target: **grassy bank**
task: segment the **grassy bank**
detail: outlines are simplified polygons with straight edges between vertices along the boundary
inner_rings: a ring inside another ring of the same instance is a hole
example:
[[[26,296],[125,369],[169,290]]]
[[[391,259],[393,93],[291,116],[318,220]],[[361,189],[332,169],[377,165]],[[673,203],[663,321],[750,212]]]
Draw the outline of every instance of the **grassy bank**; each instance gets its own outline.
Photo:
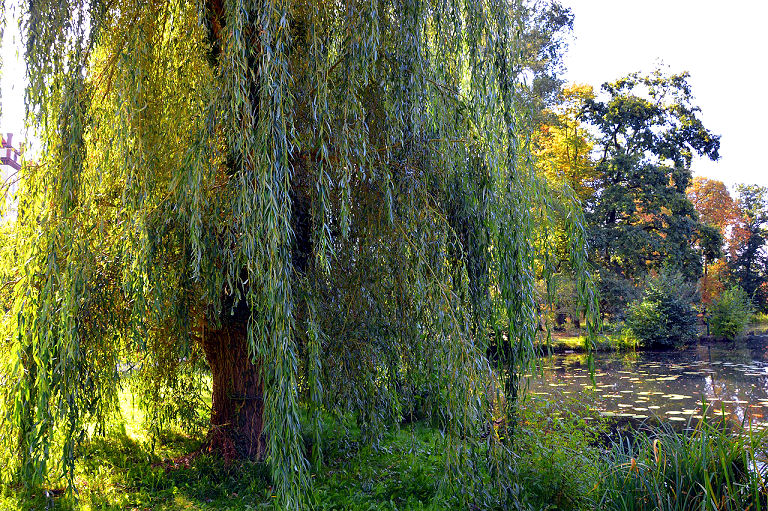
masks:
[[[644,349],[637,339],[626,329],[597,335],[591,350],[598,352],[623,351],[634,351]],[[587,339],[583,332],[573,329],[560,332],[553,332],[548,343],[541,341],[552,353],[587,353]],[[768,335],[768,314],[756,314],[751,323],[747,325],[743,335]],[[706,334],[706,327],[702,326],[699,333],[700,340],[719,340]]]
[[[73,509],[92,510],[246,510],[271,506],[272,496],[268,471],[262,463],[225,463],[219,456],[200,450],[201,440],[170,432],[156,442],[153,449],[149,444],[123,434],[115,434],[89,443],[83,448],[76,481],[79,492],[77,498],[66,495],[61,487],[29,489],[6,488],[0,500],[0,509],[9,510]],[[439,436],[436,430],[416,426],[385,436],[380,449],[376,450],[350,438],[340,441],[326,440],[326,465],[312,477],[315,481],[313,499],[318,509],[441,509],[447,506],[438,493],[439,476],[443,463],[437,447]]]
[[[514,474],[503,498],[481,490],[470,498],[474,509],[553,509],[576,510],[601,509],[766,509],[765,480],[752,469],[766,443],[763,434],[737,435],[707,423],[692,423],[684,434],[664,427],[623,437],[609,436],[610,422],[593,419],[589,404],[566,399],[546,400],[529,397],[519,411],[512,464],[505,468]],[[1,510],[165,510],[246,510],[271,508],[273,500],[268,471],[262,463],[225,463],[220,457],[200,449],[204,439],[169,430],[154,442],[119,425],[106,437],[83,444],[76,474],[78,496],[67,495],[55,482],[44,488],[5,487],[1,492]],[[328,421],[323,432],[324,464],[313,472],[312,500],[317,509],[371,510],[463,509],[445,482],[444,441],[438,429],[424,422],[401,426],[386,433],[375,448],[362,442],[361,432],[352,425]],[[476,466],[476,470],[484,473],[488,467]]]
[[[248,510],[272,507],[273,497],[269,474],[265,465],[258,463],[226,463],[218,456],[201,449],[203,438],[186,436],[177,430],[169,431],[153,441],[122,425],[105,437],[83,444],[76,474],[77,496],[67,495],[61,482],[52,482],[42,488],[5,487],[0,496],[0,510],[145,510]],[[312,473],[313,491],[311,498],[316,509],[361,510],[428,510],[465,508],[446,485],[443,437],[438,429],[423,421],[395,428],[384,434],[376,447],[366,444],[356,426],[328,420],[323,432],[323,465]],[[593,482],[597,472],[599,434],[607,426],[582,419],[587,410],[580,404],[567,409],[563,404],[531,399],[520,409],[515,445],[520,463],[509,467],[518,483],[501,499],[484,490],[471,498],[476,509],[538,509],[555,502],[563,509],[587,509],[596,497]],[[478,466],[478,471],[487,472],[487,467]]]
[[[547,346],[550,351],[554,353],[583,353],[587,352],[587,340],[586,336],[577,332],[569,332],[560,334],[553,334]],[[623,332],[622,333],[602,334],[597,336],[591,348],[594,351],[600,352],[619,351],[633,351],[638,349],[638,345],[637,340]]]

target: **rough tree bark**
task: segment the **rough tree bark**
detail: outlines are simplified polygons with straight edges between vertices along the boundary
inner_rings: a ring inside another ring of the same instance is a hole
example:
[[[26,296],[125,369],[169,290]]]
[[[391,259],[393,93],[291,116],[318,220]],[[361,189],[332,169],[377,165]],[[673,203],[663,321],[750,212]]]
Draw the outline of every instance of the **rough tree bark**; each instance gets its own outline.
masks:
[[[203,340],[203,348],[211,371],[213,388],[212,395],[211,427],[208,435],[209,447],[222,453],[227,460],[242,458],[251,459],[262,459],[265,453],[266,443],[263,424],[263,378],[261,362],[252,363],[247,344],[247,319],[236,313],[232,319],[228,321],[218,330],[207,332]]]

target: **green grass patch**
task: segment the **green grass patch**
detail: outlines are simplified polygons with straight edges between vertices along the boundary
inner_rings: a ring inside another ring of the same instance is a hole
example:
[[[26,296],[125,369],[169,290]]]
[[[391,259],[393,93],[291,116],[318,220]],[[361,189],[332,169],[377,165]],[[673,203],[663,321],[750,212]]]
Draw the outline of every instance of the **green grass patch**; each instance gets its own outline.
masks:
[[[67,495],[63,487],[28,489],[17,487],[4,489],[0,499],[0,510],[104,510],[149,509],[166,511],[187,510],[247,510],[272,507],[273,498],[268,470],[266,464],[243,462],[227,464],[218,456],[201,451],[202,440],[175,433],[163,435],[152,444],[119,432],[89,442],[82,447],[76,475],[77,495]],[[363,444],[355,431],[340,432],[324,441],[325,463],[314,475],[313,499],[317,509],[446,509],[446,503],[439,496],[439,483],[443,478],[444,461],[441,452],[442,440],[437,430],[418,424],[385,434],[378,448]]]
[[[632,351],[636,350],[638,346],[637,341],[628,331],[624,330],[606,335],[599,335],[595,340],[592,349],[599,352],[618,351]],[[580,335],[572,335],[570,336],[552,336],[549,346],[552,351],[557,352],[572,351],[578,353],[582,353],[587,351],[587,337]]]
[[[509,476],[510,486],[495,496],[489,480],[491,472],[482,451],[473,469],[486,481],[469,500],[476,509],[562,510],[621,509],[765,509],[765,477],[755,469],[765,448],[766,434],[738,435],[702,422],[692,431],[681,433],[668,428],[636,434],[605,446],[610,423],[597,417],[587,398],[527,396],[517,410],[510,463],[502,468]],[[107,436],[83,443],[76,469],[77,495],[67,495],[62,486],[52,482],[45,488],[4,487],[0,493],[0,511],[44,510],[250,510],[275,508],[269,470],[264,463],[242,462],[227,464],[217,455],[203,451],[203,435],[187,435],[172,427],[153,440],[139,432],[136,414],[117,424]],[[363,441],[364,436],[352,422],[326,419],[322,433],[324,463],[313,472],[312,503],[319,510],[418,510],[465,509],[445,486],[445,440],[439,430],[422,421],[386,431],[373,446]]]

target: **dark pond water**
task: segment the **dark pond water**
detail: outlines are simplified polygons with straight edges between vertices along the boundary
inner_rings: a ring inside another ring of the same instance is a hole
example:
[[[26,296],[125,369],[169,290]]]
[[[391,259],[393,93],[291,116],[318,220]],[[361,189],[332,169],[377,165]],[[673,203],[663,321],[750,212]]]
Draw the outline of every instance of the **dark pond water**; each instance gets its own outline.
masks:
[[[702,416],[702,398],[706,399],[711,413],[724,414],[735,420],[751,422],[754,427],[768,426],[768,336],[756,336],[743,341],[701,344],[682,351],[623,353],[595,353],[595,387],[590,380],[586,356],[576,354],[556,355],[544,361],[543,375],[530,379],[530,392],[536,395],[565,396],[593,399],[595,405],[603,414],[638,419],[653,417],[682,424]]]

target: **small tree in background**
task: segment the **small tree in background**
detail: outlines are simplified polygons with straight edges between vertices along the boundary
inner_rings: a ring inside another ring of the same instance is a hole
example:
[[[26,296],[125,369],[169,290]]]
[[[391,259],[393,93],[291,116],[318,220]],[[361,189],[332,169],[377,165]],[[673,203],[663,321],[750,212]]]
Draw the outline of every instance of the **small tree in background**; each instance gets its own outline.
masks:
[[[686,282],[681,275],[664,273],[649,280],[642,299],[632,303],[629,308],[627,323],[642,347],[674,348],[694,342],[697,338],[696,323],[696,314],[691,304],[695,301],[696,292],[692,285]]]
[[[710,323],[712,328],[712,332],[715,337],[733,340],[744,332],[754,310],[749,295],[741,288],[737,286],[732,286],[722,293],[720,297],[712,304],[712,315]]]

